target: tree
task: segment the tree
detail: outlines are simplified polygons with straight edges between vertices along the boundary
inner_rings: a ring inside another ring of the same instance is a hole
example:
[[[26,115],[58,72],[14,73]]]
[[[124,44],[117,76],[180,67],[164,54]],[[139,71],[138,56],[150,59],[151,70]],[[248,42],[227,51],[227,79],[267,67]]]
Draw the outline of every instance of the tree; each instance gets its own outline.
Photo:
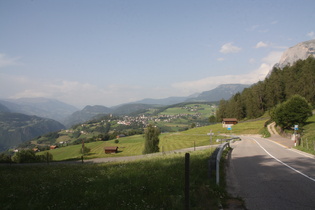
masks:
[[[86,155],[87,154],[91,151],[91,149],[85,146],[84,146],[80,148],[80,154]]]
[[[283,129],[288,129],[297,124],[303,126],[308,118],[308,117],[312,116],[312,108],[309,104],[305,98],[299,95],[293,95],[289,100],[278,105],[271,111],[271,117],[276,123],[279,126]]]
[[[0,156],[0,163],[10,163],[11,161],[11,159],[10,155],[3,153],[1,153]]]
[[[213,115],[212,114],[209,118],[210,125],[211,124],[215,124],[217,121],[216,117]]]
[[[191,128],[195,128],[196,126],[195,122],[194,124],[193,122],[191,125]]]
[[[145,130],[144,139],[145,137],[145,143],[144,147],[143,154],[147,154],[157,152],[159,152],[159,137],[160,133],[161,133],[159,128],[150,124],[149,124]]]
[[[22,150],[16,153],[13,157],[13,161],[17,163],[30,163],[37,162],[38,160],[34,151],[29,149],[27,150]]]

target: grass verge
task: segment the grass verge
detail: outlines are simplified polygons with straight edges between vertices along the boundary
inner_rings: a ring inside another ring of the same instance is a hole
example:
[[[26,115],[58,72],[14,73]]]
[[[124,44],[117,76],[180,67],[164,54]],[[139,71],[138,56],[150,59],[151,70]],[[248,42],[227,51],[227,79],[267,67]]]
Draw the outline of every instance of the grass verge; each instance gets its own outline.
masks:
[[[80,164],[74,165],[70,164],[50,165],[24,165],[0,166],[0,187],[1,191],[0,200],[0,209],[50,209],[54,208],[61,209],[184,209],[184,153],[179,154],[162,156],[140,161],[115,163],[97,164]],[[191,209],[218,209],[218,204],[224,194],[222,189],[216,186],[215,181],[215,176],[209,179],[207,166],[209,157],[213,151],[211,150],[191,152],[191,177],[190,179]]]

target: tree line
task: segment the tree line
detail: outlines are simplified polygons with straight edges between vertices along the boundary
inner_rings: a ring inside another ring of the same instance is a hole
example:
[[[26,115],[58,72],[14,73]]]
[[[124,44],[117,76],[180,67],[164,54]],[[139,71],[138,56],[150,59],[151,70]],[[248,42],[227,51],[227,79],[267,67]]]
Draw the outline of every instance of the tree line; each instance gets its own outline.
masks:
[[[315,58],[311,56],[305,60],[299,60],[291,66],[287,66],[282,69],[274,67],[269,75],[265,79],[264,81],[260,81],[248,88],[245,88],[242,93],[237,93],[228,100],[221,100],[216,114],[217,120],[221,122],[223,118],[236,118],[240,120],[257,118],[261,116],[267,111],[269,111],[276,106],[286,101],[295,95],[299,95],[306,99],[314,108],[315,102]]]

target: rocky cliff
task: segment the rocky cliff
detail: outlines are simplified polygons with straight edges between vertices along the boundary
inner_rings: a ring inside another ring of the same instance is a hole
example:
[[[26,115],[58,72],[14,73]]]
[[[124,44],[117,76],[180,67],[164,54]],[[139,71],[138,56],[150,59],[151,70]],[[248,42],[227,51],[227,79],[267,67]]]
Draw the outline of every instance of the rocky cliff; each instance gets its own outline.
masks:
[[[302,42],[292,47],[291,47],[284,52],[279,62],[279,63],[276,64],[275,67],[283,69],[285,66],[294,64],[297,60],[304,60],[308,58],[310,56],[314,56],[315,58],[315,39],[313,40]]]

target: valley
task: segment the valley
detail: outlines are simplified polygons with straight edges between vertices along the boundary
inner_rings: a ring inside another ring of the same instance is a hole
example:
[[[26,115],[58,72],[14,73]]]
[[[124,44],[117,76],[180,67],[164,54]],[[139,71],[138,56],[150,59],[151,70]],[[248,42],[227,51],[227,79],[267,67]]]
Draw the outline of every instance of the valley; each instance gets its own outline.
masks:
[[[82,142],[88,143],[93,142],[97,145],[115,145],[110,142],[119,141],[119,145],[125,142],[134,142],[136,138],[143,142],[142,134],[146,125],[151,124],[158,126],[163,133],[172,133],[187,130],[196,127],[202,127],[210,124],[209,117],[215,114],[216,109],[216,105],[212,103],[184,103],[156,109],[143,110],[141,114],[126,116],[117,116],[110,114],[79,124],[72,126],[71,128],[52,133],[46,134],[24,143],[19,146],[22,148],[27,148],[31,149],[35,148],[41,151],[46,150],[52,145],[58,146],[60,151],[64,147],[76,144],[78,149]],[[97,151],[96,155],[103,152]],[[90,156],[95,158],[95,155]],[[164,149],[168,149],[166,146]],[[119,147],[124,147],[123,145]],[[130,154],[135,154],[131,152]]]

